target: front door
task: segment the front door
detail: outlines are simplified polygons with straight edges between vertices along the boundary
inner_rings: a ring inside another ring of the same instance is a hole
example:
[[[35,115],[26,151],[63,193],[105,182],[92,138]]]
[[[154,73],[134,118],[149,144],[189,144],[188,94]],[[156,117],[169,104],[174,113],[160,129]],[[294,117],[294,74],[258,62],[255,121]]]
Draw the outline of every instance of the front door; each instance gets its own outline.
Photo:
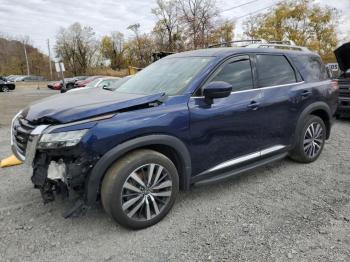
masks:
[[[250,160],[258,156],[258,151],[265,147],[265,143],[262,139],[260,130],[263,125],[262,120],[262,113],[259,107],[261,100],[261,90],[254,88],[253,74],[250,57],[245,55],[232,58],[225,62],[204,85],[202,88],[212,81],[224,81],[232,84],[233,90],[230,96],[225,98],[214,99],[213,104],[209,105],[205,102],[204,98],[197,91],[197,96],[191,97],[189,103],[190,117],[192,165],[194,175],[207,173],[212,170],[219,171],[225,171],[241,161]]]

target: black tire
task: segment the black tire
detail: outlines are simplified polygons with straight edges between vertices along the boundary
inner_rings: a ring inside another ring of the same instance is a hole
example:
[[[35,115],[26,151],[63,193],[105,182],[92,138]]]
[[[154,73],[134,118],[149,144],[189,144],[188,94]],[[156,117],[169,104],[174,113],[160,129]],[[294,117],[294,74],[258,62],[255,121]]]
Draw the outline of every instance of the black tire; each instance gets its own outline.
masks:
[[[0,89],[1,92],[9,92],[9,88],[6,86],[1,86]]]
[[[102,204],[105,210],[116,222],[125,227],[132,229],[142,229],[154,225],[164,218],[173,206],[179,191],[179,180],[177,170],[172,161],[162,154],[153,150],[141,149],[130,153],[115,162],[107,171],[103,180],[101,188],[101,196]],[[138,190],[142,190],[142,193],[134,191],[130,191],[126,186],[131,184],[135,185]],[[144,188],[131,176],[136,173],[139,180],[147,186]],[[166,183],[171,184],[168,188],[155,189],[161,185]],[[172,192],[170,196],[155,196],[152,194],[166,193]],[[127,204],[138,198],[141,200],[136,202],[126,209]],[[140,204],[142,205],[135,214],[130,216],[132,212]],[[151,178],[151,182],[149,179],[149,173],[152,173]],[[144,168],[149,168],[148,171],[144,172]],[[152,169],[150,165],[155,165]],[[156,178],[152,176],[156,173]]]
[[[297,130],[296,139],[296,144],[294,149],[290,153],[290,158],[298,162],[305,163],[310,163],[316,160],[320,155],[323,149],[325,143],[327,130],[324,121],[320,117],[313,115],[309,115],[304,119],[302,127],[300,130]],[[316,132],[312,132],[313,129]],[[321,128],[321,130],[316,128]],[[319,133],[318,137],[316,135]]]
[[[70,83],[66,85],[66,91],[67,91],[74,88],[74,84]]]

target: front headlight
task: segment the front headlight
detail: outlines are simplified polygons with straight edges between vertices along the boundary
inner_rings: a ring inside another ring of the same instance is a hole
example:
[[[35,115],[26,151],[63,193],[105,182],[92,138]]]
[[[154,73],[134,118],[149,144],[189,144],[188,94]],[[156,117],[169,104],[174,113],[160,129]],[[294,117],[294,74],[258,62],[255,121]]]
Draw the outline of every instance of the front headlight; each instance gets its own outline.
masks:
[[[84,129],[82,130],[63,132],[58,133],[44,134],[42,135],[38,144],[38,148],[41,149],[53,149],[60,148],[69,147],[77,145],[85,134],[87,133],[88,129]]]

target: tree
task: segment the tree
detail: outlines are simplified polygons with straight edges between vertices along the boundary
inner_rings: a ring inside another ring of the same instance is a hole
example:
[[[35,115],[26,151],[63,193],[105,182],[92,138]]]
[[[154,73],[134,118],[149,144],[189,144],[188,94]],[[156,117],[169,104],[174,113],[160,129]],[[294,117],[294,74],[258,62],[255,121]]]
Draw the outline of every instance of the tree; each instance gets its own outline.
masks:
[[[128,59],[130,63],[132,60],[132,64],[141,67],[143,67],[151,63],[152,59],[152,54],[155,50],[154,49],[154,42],[150,35],[145,34],[141,35],[139,31],[140,25],[141,24],[132,24],[134,25],[130,25],[127,29],[133,31],[135,35],[135,39],[131,40],[127,45],[128,51]],[[137,59],[135,59],[135,54],[137,54]]]
[[[176,32],[175,32],[178,27],[179,9],[176,0],[157,0],[157,8],[152,9],[152,13],[158,18],[158,23],[157,21],[154,31],[159,34],[157,35],[162,37],[162,41],[166,46],[166,50],[171,51],[175,51],[175,46],[174,42],[176,41]],[[164,34],[168,35],[167,36],[167,42],[164,41]]]
[[[325,61],[333,60],[333,51],[336,47],[338,42],[335,25],[337,12],[335,10],[328,7],[321,7],[312,0],[301,0],[297,1],[286,1],[279,4],[272,11],[268,13],[249,18],[244,24],[245,30],[245,34],[250,38],[254,38],[270,40],[293,40],[297,45],[306,46],[320,54]]]
[[[216,0],[178,0],[178,4],[181,11],[181,16],[182,24],[188,36],[191,40],[190,47],[195,49],[199,47],[207,47],[209,40],[209,33],[213,26],[213,19],[218,16],[218,9],[216,5]]]
[[[211,33],[210,34],[210,43],[216,44],[217,43],[225,43],[233,41],[234,35],[234,27],[235,29],[234,23],[229,21],[230,20],[227,20],[220,23],[215,27],[213,29]]]
[[[111,36],[106,36],[102,37],[100,50],[103,57],[110,60],[111,66],[113,70],[119,69],[120,70],[124,64],[125,63],[124,58],[124,54],[125,50],[124,45],[124,35],[121,33],[116,31],[111,33]]]
[[[154,42],[151,36],[146,34],[142,34],[144,35],[139,35],[137,39],[135,38],[127,42],[125,47],[126,49],[125,55],[127,63],[134,66],[140,67],[144,67],[151,63],[152,61],[152,54],[155,50],[154,49]],[[140,52],[141,56],[139,54]]]
[[[75,23],[67,28],[61,28],[56,38],[55,50],[58,58],[63,61],[66,66],[67,70],[74,74],[74,75],[85,74],[88,68],[92,67],[96,62],[97,52],[98,48],[98,44],[95,38],[95,33],[91,27],[82,26],[78,23]]]

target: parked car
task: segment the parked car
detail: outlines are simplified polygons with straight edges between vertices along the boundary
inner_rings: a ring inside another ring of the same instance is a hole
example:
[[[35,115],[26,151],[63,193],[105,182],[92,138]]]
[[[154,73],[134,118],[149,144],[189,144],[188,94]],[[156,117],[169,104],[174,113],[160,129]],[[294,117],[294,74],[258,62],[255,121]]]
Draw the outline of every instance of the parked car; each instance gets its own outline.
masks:
[[[337,115],[340,117],[345,116],[350,116],[350,42],[343,45],[336,49],[334,53],[335,53],[338,63],[339,67],[342,72],[340,76],[339,76],[337,80],[339,84],[339,99],[337,111]]]
[[[45,78],[41,76],[27,75],[26,76],[22,76],[15,78],[15,80],[13,81],[20,82],[26,82],[41,81],[45,81]]]
[[[338,90],[337,83],[329,80],[325,66],[318,55],[304,48],[273,44],[256,44],[243,48],[215,48],[178,53],[161,59],[142,70],[113,92],[99,89],[94,92],[77,92],[67,95],[50,97],[36,103],[19,112],[13,119],[12,130],[13,151],[19,159],[24,160],[33,167],[32,182],[40,191],[45,202],[54,200],[55,192],[75,192],[81,197],[73,207],[65,212],[64,217],[69,216],[101,201],[105,211],[116,221],[127,228],[138,229],[148,227],[158,222],[169,212],[177,197],[179,189],[187,190],[194,185],[206,184],[224,180],[241,173],[288,156],[301,163],[311,163],[319,157],[331,132],[331,128],[337,104]]]
[[[76,81],[83,80],[87,78],[89,76],[77,76],[69,78],[64,78],[65,85],[67,89],[75,88],[74,87],[74,85]],[[63,84],[62,80],[58,80],[60,81],[55,81],[48,84],[48,88],[55,90],[61,90],[63,85]]]
[[[15,83],[9,81],[8,82],[6,78],[0,76],[0,92],[7,92],[11,90],[14,90],[15,88]]]
[[[47,87],[50,89],[56,90],[60,90],[62,87],[62,81],[55,81],[48,83]]]
[[[7,77],[7,80],[11,82],[16,82],[14,81],[18,78],[21,78],[25,76],[23,75],[11,75]]]
[[[84,87],[91,82],[96,79],[99,78],[104,77],[102,76],[91,76],[83,80],[77,81],[75,83],[75,88]]]
[[[72,89],[68,90],[68,92],[75,92],[83,89],[84,90],[89,90],[93,89],[102,88],[108,89],[109,87],[114,85],[117,82],[121,80],[121,78],[117,77],[100,77],[102,78],[97,78],[91,82],[86,85],[85,87]]]
[[[115,91],[117,89],[126,82],[131,79],[134,75],[130,75],[126,76],[122,78],[118,81],[117,81],[111,85],[107,87],[104,88],[107,89],[111,91]]]
[[[71,78],[70,78],[66,80],[65,81],[65,86],[66,90],[69,90],[75,88],[75,84],[77,81],[81,81],[86,79],[90,76],[76,76]]]

